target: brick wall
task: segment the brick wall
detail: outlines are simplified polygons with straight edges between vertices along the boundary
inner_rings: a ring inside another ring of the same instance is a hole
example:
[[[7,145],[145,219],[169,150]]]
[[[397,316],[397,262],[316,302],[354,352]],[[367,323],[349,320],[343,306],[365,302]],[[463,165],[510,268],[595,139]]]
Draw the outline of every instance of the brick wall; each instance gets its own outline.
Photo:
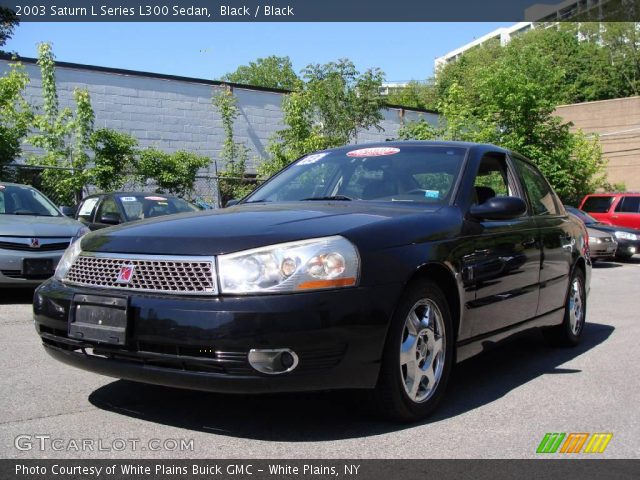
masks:
[[[628,191],[640,191],[640,97],[625,98],[559,106],[555,113],[565,120],[574,123],[573,130],[582,129],[585,133],[599,134],[604,156],[608,161],[607,171],[609,183],[624,183]]]
[[[223,87],[212,81],[158,75],[62,63],[55,69],[61,107],[73,107],[72,93],[75,88],[88,88],[95,113],[95,128],[106,127],[129,133],[136,137],[142,146],[155,146],[168,152],[182,149],[208,156],[212,159],[211,171],[213,171],[213,161],[218,159],[224,138],[220,118],[211,102],[212,95]],[[275,131],[283,128],[281,102],[286,93],[261,89],[233,88],[238,100],[239,114],[235,126],[235,140],[244,143],[251,149],[249,167],[250,171],[255,170],[255,161],[265,153],[265,148]],[[358,135],[358,142],[380,141],[395,137],[403,121],[417,120],[421,116],[431,123],[437,122],[437,114],[390,108],[383,112],[382,131],[373,130],[362,132]],[[40,74],[38,67],[28,59],[22,59],[31,80],[26,93],[27,100],[34,105],[42,105]],[[8,61],[0,58],[0,75],[8,69]],[[24,146],[25,155],[34,150],[30,146]]]

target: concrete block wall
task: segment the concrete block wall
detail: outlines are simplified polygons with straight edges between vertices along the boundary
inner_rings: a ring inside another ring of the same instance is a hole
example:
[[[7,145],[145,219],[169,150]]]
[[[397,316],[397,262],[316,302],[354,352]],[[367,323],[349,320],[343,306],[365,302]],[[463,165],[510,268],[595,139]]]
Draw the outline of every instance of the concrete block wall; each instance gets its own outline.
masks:
[[[165,151],[186,150],[210,157],[212,162],[208,172],[214,172],[213,160],[218,161],[218,167],[222,168],[219,158],[224,139],[220,117],[211,102],[212,95],[226,87],[211,81],[96,67],[59,62],[55,73],[61,107],[74,107],[73,94],[74,88],[85,88],[89,90],[94,111],[96,128],[110,128],[129,133],[138,139],[141,146],[154,146]],[[283,128],[281,104],[285,92],[235,86],[234,92],[238,99],[239,115],[234,126],[235,140],[246,144],[250,149],[249,172],[255,172],[256,161],[265,156],[265,148],[276,131]],[[434,125],[437,121],[437,114],[406,109],[390,108],[383,112],[382,131],[371,129],[358,134],[358,144],[395,138],[401,123],[424,118]],[[26,93],[27,100],[33,105],[42,105],[40,72],[33,59],[21,59],[31,80]],[[0,58],[0,76],[8,69],[8,60]],[[26,155],[33,151],[33,147],[25,146],[24,151]]]

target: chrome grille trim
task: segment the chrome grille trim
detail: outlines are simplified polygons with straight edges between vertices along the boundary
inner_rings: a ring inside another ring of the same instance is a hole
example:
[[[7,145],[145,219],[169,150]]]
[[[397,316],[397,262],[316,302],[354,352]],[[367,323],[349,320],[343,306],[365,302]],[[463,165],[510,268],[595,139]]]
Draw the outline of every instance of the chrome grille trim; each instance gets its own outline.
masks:
[[[107,288],[124,291],[134,291],[152,293],[160,293],[182,295],[218,295],[215,257],[127,254],[88,252],[82,252],[64,277],[63,282],[68,284],[89,287]],[[130,283],[124,284],[116,282],[122,266],[134,265],[135,267]]]

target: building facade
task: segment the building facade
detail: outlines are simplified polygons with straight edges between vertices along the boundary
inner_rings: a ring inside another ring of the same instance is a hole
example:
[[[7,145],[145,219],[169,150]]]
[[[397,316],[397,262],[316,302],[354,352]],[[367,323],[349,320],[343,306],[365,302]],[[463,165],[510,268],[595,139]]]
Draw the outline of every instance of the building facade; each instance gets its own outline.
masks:
[[[640,96],[625,98],[558,106],[555,113],[565,121],[573,123],[572,130],[581,129],[584,133],[597,135],[602,146],[603,156],[608,162],[607,169],[607,177],[610,184],[623,183],[628,191],[640,191]]]

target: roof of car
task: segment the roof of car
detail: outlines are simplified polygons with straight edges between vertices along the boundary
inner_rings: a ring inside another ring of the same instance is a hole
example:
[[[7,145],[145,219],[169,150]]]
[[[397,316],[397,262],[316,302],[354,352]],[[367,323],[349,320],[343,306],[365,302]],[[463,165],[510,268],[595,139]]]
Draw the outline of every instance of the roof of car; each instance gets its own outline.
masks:
[[[475,148],[491,150],[507,153],[512,151],[495,145],[470,142],[456,141],[432,140],[393,140],[395,141],[377,142],[358,144],[352,144],[340,147],[324,150],[335,152],[351,151],[355,149],[359,149],[379,147],[392,147],[415,146],[419,147],[436,146],[442,146],[466,148]]]
[[[83,198],[87,198],[99,196],[106,196],[110,195],[115,196],[148,196],[146,197],[155,196],[160,196],[170,198],[181,198],[174,195],[161,193],[149,192],[124,191],[118,191],[116,192],[104,192],[88,195]]]

